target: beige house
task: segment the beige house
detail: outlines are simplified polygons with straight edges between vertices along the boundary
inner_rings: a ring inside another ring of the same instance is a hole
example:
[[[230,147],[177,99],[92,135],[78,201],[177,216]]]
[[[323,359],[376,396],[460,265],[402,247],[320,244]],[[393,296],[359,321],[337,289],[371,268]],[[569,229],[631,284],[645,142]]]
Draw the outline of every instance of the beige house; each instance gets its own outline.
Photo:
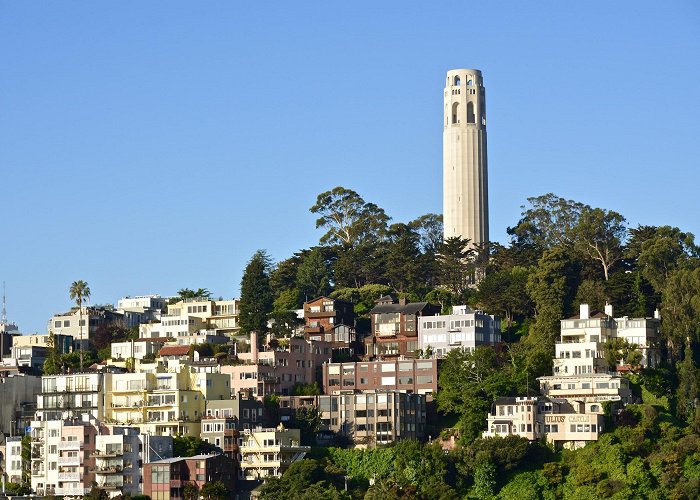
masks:
[[[571,404],[566,401],[543,397],[501,397],[493,403],[487,418],[487,429],[481,436],[486,437],[516,435],[532,440],[544,439],[557,446],[574,449],[582,446],[591,441],[596,441],[603,431],[604,419],[602,412],[602,405],[596,403],[588,404]]]
[[[240,478],[247,480],[258,480],[269,476],[280,477],[289,467],[293,463],[304,458],[310,447],[300,445],[300,429],[287,429],[281,424],[278,428],[260,428],[243,430],[241,436],[240,453],[241,457],[240,466]]]
[[[159,371],[151,373],[130,373],[112,374],[105,392],[106,409],[104,418],[107,423],[139,426],[143,432],[161,436],[188,435],[199,436],[201,428],[201,419],[204,414],[206,401],[210,399],[231,399],[229,376],[217,373],[193,372],[185,368],[178,371]]]
[[[238,320],[240,307],[238,299],[220,300],[214,300],[203,298],[192,298],[183,300],[167,306],[167,316],[184,316],[201,320],[205,329],[214,330],[218,333],[233,336],[238,332],[239,328]]]

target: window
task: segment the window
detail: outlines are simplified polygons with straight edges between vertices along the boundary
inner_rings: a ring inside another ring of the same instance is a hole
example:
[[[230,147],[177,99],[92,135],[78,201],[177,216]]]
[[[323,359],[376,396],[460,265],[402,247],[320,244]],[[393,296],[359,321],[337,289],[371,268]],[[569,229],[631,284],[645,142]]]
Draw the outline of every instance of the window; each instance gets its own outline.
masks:
[[[473,102],[468,102],[467,105],[467,123],[475,123],[475,119],[474,104]]]

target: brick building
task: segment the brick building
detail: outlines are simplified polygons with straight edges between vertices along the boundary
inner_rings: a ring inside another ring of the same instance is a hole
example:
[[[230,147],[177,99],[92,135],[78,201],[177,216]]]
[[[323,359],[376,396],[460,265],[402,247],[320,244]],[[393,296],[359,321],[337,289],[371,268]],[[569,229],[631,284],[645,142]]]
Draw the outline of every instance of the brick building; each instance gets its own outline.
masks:
[[[442,307],[425,302],[409,303],[404,299],[396,300],[392,297],[387,295],[378,300],[374,308],[370,311],[372,334],[364,340],[366,356],[370,359],[383,359],[402,356],[414,357],[420,346],[418,336],[418,322],[420,317],[439,315]]]
[[[143,492],[153,500],[166,500],[183,498],[184,488],[189,483],[193,483],[200,489],[207,483],[221,481],[231,493],[235,492],[237,478],[235,464],[228,456],[221,454],[215,455],[199,455],[188,457],[166,459],[152,462],[144,465],[144,477]]]

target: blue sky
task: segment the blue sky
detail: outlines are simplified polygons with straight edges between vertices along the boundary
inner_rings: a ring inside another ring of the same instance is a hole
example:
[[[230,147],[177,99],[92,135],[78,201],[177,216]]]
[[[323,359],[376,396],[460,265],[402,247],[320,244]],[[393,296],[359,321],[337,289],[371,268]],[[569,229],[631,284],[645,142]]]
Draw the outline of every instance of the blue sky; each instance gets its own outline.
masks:
[[[441,211],[442,86],[446,70],[465,66],[483,70],[488,102],[490,222],[492,239],[506,242],[506,228],[516,223],[526,198],[549,192],[624,214],[630,224],[673,225],[700,235],[697,201],[699,152],[700,6],[697,2],[281,2],[77,1],[50,2],[2,0],[0,4],[0,183],[2,194],[0,278],[8,283],[8,316],[25,332],[44,331],[50,315],[69,308],[68,287],[77,278],[89,282],[93,303],[114,303],[120,296],[150,293],[171,294],[183,287],[207,287],[217,296],[237,297],[242,270],[255,249],[265,248],[276,261],[317,243],[320,234],[308,209],[319,193],[341,184],[384,208],[394,221],[407,221],[425,213]]]

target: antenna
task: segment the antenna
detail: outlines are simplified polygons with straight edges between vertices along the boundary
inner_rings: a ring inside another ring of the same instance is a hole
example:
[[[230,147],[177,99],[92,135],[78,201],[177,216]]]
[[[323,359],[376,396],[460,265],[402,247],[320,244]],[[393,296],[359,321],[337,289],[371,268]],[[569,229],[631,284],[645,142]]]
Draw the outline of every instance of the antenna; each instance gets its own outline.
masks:
[[[3,281],[3,298],[2,315],[0,320],[0,324],[3,325],[7,325],[6,301],[5,285],[5,281]]]

